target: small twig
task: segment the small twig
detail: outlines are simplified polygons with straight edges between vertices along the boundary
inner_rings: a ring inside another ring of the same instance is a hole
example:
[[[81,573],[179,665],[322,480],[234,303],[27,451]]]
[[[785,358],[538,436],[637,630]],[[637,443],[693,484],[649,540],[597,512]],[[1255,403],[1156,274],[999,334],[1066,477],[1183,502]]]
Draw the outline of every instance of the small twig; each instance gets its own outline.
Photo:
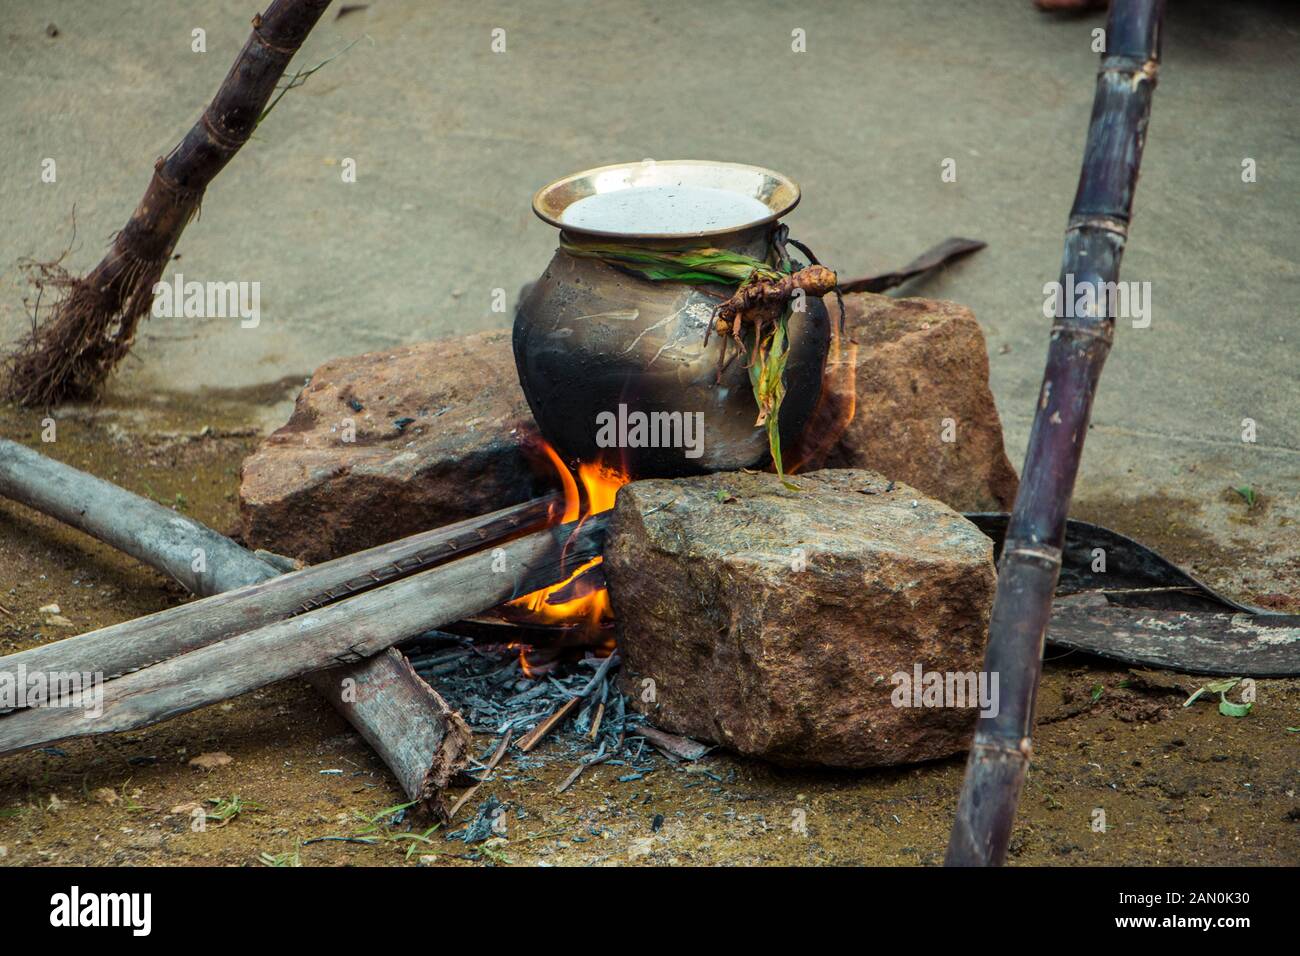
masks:
[[[533,749],[568,715],[581,700],[586,698],[601,682],[609,671],[618,661],[619,655],[615,652],[605,659],[590,680],[583,689],[564,703],[549,717],[544,720],[523,737],[517,745],[522,752],[527,753]]]
[[[590,767],[605,762],[613,757],[616,751],[610,751],[599,756],[581,761],[578,765],[564,781],[556,788],[556,793],[563,793],[573,784],[584,771]]]
[[[692,739],[664,732],[648,725],[642,725],[629,732],[634,736],[642,736],[659,750],[676,758],[691,761],[696,760],[708,753],[711,748]]]
[[[581,698],[573,697],[568,700],[521,738],[517,745],[522,752],[528,753],[561,721],[572,711]]]
[[[464,792],[453,805],[448,813],[447,823],[450,824],[459,810],[469,801],[483,783],[487,782],[507,751],[513,732],[508,730],[503,737],[498,747],[484,768],[483,772],[477,783]]]

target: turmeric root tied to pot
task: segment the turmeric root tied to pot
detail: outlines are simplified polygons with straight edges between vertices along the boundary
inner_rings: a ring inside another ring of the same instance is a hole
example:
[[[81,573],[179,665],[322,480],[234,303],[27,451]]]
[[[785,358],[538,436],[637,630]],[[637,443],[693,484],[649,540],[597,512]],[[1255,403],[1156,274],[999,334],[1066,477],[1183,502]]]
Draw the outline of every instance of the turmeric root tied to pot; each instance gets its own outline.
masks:
[[[800,291],[809,296],[823,297],[834,290],[838,278],[833,271],[821,265],[811,265],[777,279],[756,279],[744,284],[728,299],[719,305],[714,314],[714,326],[719,334],[737,337],[744,321],[759,322],[782,311],[787,303]]]

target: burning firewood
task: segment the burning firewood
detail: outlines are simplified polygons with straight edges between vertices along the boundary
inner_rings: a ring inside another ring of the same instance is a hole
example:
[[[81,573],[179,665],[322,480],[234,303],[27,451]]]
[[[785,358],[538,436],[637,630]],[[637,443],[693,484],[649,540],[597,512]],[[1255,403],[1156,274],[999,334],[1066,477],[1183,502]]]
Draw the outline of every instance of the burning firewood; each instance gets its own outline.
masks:
[[[92,670],[111,678],[209,645],[233,634],[308,611],[505,540],[546,523],[557,500],[549,496],[285,574],[200,523],[7,440],[0,440],[0,494],[66,523],[154,567],[204,598],[141,618],[0,658],[7,665],[25,664],[29,671]],[[193,572],[194,550],[202,549],[205,572]]]
[[[104,683],[100,716],[86,721],[73,695],[48,701],[58,705],[18,710],[0,719],[0,755],[75,737],[128,730],[146,726],[288,678],[371,657],[408,638],[507,601],[522,592],[549,586],[566,577],[573,562],[588,559],[600,551],[605,529],[604,516],[594,516],[577,527],[563,524],[504,543],[496,552],[480,552],[419,573],[296,617],[263,625]],[[503,560],[508,572],[497,572]]]
[[[27,673],[96,672],[110,678],[218,641],[229,635],[382,583],[476,549],[488,547],[547,521],[556,499],[547,497],[286,575],[201,524],[11,442],[0,440],[0,492],[115,546],[171,576],[195,593],[215,595],[135,621],[11,655],[0,666],[12,672],[23,666]],[[350,721],[388,765],[409,797],[440,808],[440,790],[462,761],[469,735],[441,698],[419,679],[399,652],[390,651],[362,663],[309,675],[310,682]],[[204,553],[205,573],[194,572],[195,549]],[[340,683],[353,680],[356,694],[340,694]]]

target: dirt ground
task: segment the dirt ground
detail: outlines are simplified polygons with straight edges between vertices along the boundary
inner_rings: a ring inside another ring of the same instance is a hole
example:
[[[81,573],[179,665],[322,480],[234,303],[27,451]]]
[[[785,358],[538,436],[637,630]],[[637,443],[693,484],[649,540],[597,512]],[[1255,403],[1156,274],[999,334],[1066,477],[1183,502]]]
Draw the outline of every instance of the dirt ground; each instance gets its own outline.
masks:
[[[69,743],[0,760],[0,863],[10,865],[473,865],[938,864],[942,857],[964,765],[960,759],[877,772],[794,772],[720,754],[621,784],[619,768],[595,766],[563,795],[554,790],[573,768],[572,759],[553,759],[538,769],[515,769],[510,757],[472,803],[493,795],[509,806],[507,838],[477,852],[436,832],[425,837],[429,824],[413,817],[379,829],[377,842],[308,841],[358,834],[379,811],[402,802],[401,792],[358,736],[303,684],[289,682],[135,733]],[[1035,754],[1011,849],[1012,863],[1084,865],[1185,864],[1295,864],[1300,858],[1299,760],[1300,680],[1260,680],[1255,710],[1246,718],[1223,717],[1212,704],[1180,706],[1201,679],[1129,669],[1048,649]],[[41,444],[39,415],[0,409],[0,431],[226,531],[235,527],[238,465],[258,439],[248,422],[290,393],[284,384],[250,392],[173,396],[60,413],[56,443]],[[14,505],[0,504],[0,653],[8,653],[181,603],[180,587],[78,534]],[[1249,549],[1224,549],[1196,529],[1193,503],[1155,495],[1137,502],[1088,498],[1075,514],[1134,535],[1222,587],[1241,578],[1240,567],[1258,565]],[[1296,608],[1294,567],[1256,576],[1257,589],[1240,595]],[[190,828],[196,803],[215,815],[239,798],[244,809],[224,824]],[[208,770],[189,765],[192,757],[221,752],[232,761]],[[71,625],[53,626],[41,608],[53,602]],[[475,740],[479,753],[493,741]]]
[[[947,235],[987,239],[989,247],[906,291],[970,305],[987,335],[991,382],[1013,463],[1022,462],[1044,364],[1043,281],[1056,276],[1098,69],[1091,35],[1104,15],[1042,16],[1025,0],[873,1],[718,0],[692,6],[689,25],[656,0],[449,3],[381,0],[329,14],[303,46],[299,68],[340,56],[287,99],[206,194],[202,217],[183,234],[173,275],[261,283],[265,315],[255,329],[221,319],[149,321],[100,409],[60,411],[57,443],[40,442],[40,416],[0,407],[0,432],[229,531],[235,525],[238,464],[260,436],[284,422],[297,384],[327,358],[510,324],[491,302],[538,276],[556,238],[527,208],[536,187],[579,169],[649,156],[760,163],[795,177],[805,193],[791,230],[849,276],[895,267]],[[1072,513],[1135,536],[1229,594],[1300,611],[1300,420],[1294,304],[1300,296],[1300,164],[1295,163],[1294,94],[1300,75],[1300,5],[1269,0],[1180,0],[1166,17],[1163,60],[1123,275],[1155,290],[1150,328],[1122,327],[1102,381]],[[474,861],[463,847],[409,819],[372,844],[306,840],[350,835],[402,796],[366,746],[303,684],[270,688],[144,731],[0,759],[0,864],[320,864],[649,863],[938,863],[963,770],[960,760],[877,773],[796,773],[723,756],[623,784],[612,767],[594,767],[562,796],[553,791],[573,766],[553,741],[538,771],[506,764],[481,794],[511,803],[508,841]],[[1300,681],[1260,681],[1254,712],[1240,720],[1182,702],[1198,680],[1146,675],[1056,652],[1046,666],[1035,755],[1011,851],[1014,864],[1296,863],[1299,858]],[[151,0],[45,0],[0,5],[0,212],[0,317],[0,342],[7,346],[29,327],[22,257],[54,258],[72,241],[67,267],[89,270],[140,197],[150,168],[194,122],[247,36],[253,0],[161,5]],[[177,586],[77,534],[0,502],[0,654],[114,623],[186,600]],[[192,805],[246,807],[225,825],[190,830]],[[221,751],[233,761],[208,771],[189,767],[191,757]],[[683,83],[711,94],[681,109]],[[496,27],[509,32],[508,53],[490,52]],[[191,30],[207,30],[207,53],[192,50]],[[343,158],[357,161],[356,182],[341,179]],[[734,48],[743,23],[746,56],[717,55]],[[40,181],[45,160],[57,160],[57,180]],[[807,52],[791,50],[794,28],[807,35]],[[940,165],[956,160],[960,175],[945,183]],[[1258,424],[1257,441],[1242,441],[1244,420]],[[39,610],[56,602],[69,627]]]

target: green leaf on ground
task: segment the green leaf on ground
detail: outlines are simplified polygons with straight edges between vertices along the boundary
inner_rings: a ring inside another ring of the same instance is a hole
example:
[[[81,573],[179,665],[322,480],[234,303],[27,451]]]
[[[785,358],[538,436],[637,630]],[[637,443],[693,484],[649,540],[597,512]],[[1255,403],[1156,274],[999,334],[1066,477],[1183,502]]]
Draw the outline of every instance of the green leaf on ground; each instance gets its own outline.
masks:
[[[1216,693],[1223,694],[1230,690],[1240,682],[1240,677],[1209,682],[1196,690],[1184,703],[1184,707],[1189,706],[1206,693],[1212,694]]]

